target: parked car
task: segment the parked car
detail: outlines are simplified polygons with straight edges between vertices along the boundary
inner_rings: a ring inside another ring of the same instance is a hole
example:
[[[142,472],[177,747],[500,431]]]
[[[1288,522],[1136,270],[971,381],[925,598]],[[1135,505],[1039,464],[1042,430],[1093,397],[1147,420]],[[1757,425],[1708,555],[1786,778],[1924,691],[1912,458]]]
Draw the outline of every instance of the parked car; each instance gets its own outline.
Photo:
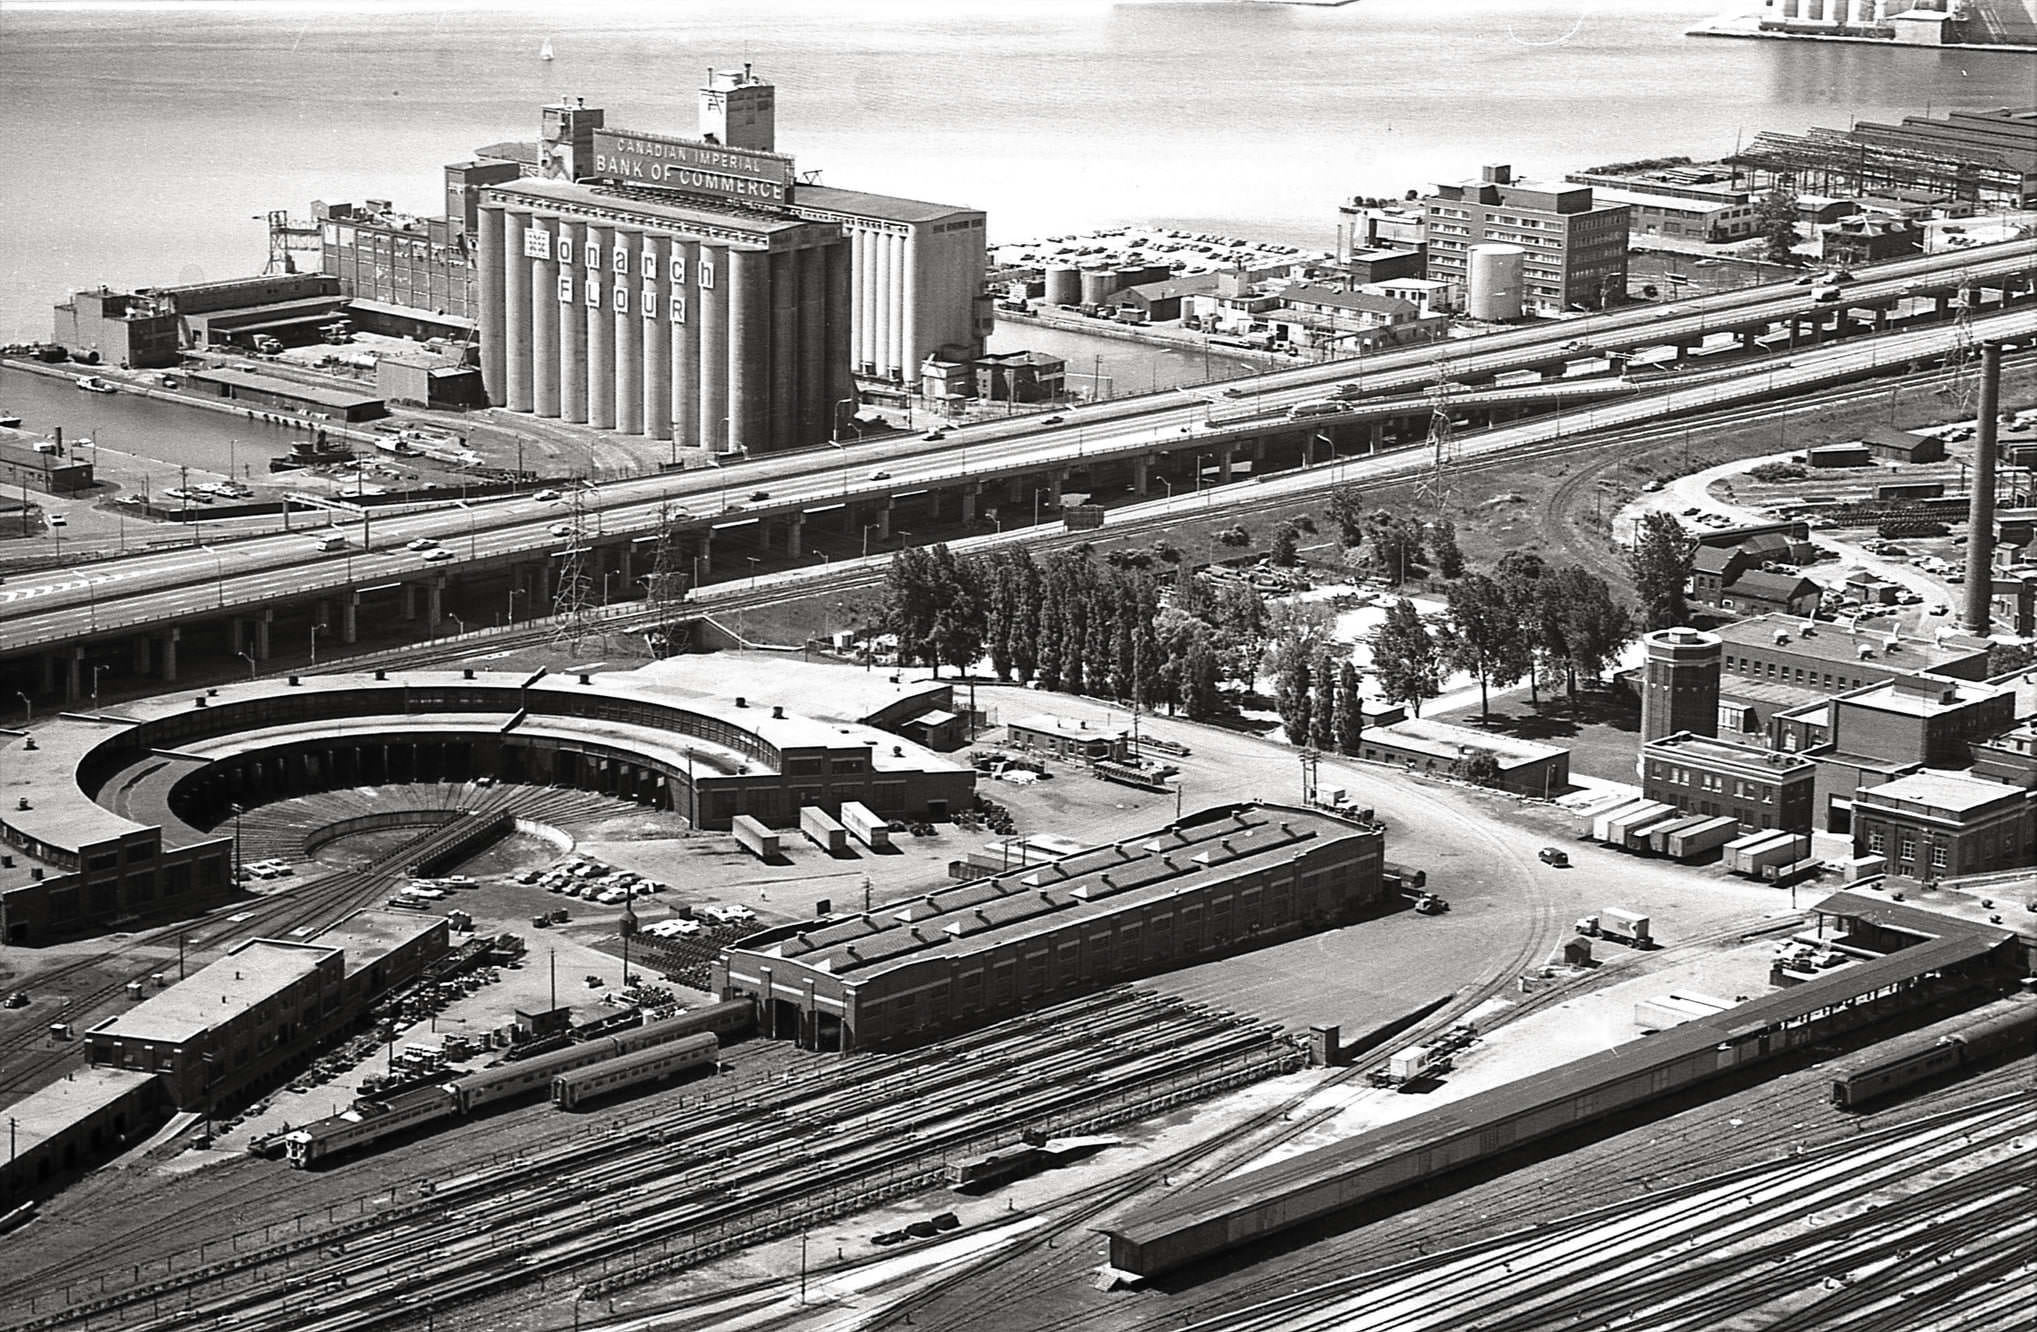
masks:
[[[1538,858],[1542,863],[1555,867],[1567,867],[1570,862],[1566,851],[1556,847],[1543,847],[1538,853]]]

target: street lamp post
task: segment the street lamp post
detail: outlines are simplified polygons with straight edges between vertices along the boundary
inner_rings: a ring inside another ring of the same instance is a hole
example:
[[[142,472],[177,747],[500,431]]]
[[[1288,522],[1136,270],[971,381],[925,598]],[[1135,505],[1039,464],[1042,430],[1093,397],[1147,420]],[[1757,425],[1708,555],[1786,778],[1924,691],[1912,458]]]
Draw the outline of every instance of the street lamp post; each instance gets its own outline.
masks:
[[[760,562],[760,557],[746,555],[745,558],[750,566],[750,586],[753,591],[756,585],[757,573],[757,567]]]
[[[32,702],[25,692],[17,691],[16,697],[22,702],[24,709],[24,726],[32,724]]]
[[[458,627],[456,633],[463,636],[465,632],[464,621],[462,617],[455,613],[448,611],[447,618],[453,620]]]
[[[246,651],[240,651],[235,654],[249,664],[251,682],[258,678],[258,667],[255,659]]]
[[[92,674],[91,689],[91,698],[96,702],[99,696],[99,680],[101,673],[107,669],[106,664],[96,664],[91,667]]]

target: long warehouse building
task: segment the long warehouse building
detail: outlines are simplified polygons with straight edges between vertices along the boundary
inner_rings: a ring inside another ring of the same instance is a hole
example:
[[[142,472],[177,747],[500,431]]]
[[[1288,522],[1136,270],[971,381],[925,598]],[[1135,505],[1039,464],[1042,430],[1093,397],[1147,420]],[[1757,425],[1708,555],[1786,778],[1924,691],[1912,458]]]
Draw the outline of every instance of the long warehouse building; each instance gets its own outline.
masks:
[[[1383,831],[1311,810],[1249,803],[1215,807],[1143,836],[951,886],[881,910],[779,927],[742,940],[714,963],[711,989],[722,998],[757,998],[764,1033],[812,1048],[846,1052],[916,1045],[1114,984],[1351,922],[1382,897]]]

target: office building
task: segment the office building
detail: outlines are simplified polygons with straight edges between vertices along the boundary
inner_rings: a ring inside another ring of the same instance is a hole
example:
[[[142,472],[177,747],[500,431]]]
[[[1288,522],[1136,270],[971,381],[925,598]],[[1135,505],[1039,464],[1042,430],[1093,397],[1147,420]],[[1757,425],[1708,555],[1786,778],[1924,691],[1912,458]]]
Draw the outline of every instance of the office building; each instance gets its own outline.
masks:
[[[1494,242],[1524,250],[1521,268],[1523,305],[1531,312],[1550,316],[1572,309],[1596,309],[1625,299],[1629,210],[1625,205],[1595,202],[1592,187],[1570,183],[1544,184],[1515,180],[1508,165],[1484,167],[1479,180],[1439,185],[1421,201],[1426,217],[1427,277],[1471,286],[1471,249]]]
[[[1812,825],[1817,765],[1805,757],[1679,731],[1644,743],[1640,764],[1644,796],[1689,814],[1734,817],[1743,832],[1774,830],[1809,832]]]
[[[2028,790],[1956,772],[1917,772],[1859,792],[1854,799],[1852,826],[1855,854],[1885,856],[1890,874],[1924,880],[2022,867],[2033,861],[2033,808]]]
[[[106,364],[133,369],[173,366],[179,362],[177,317],[137,294],[114,291],[103,285],[93,290],[73,292],[67,301],[56,305],[52,340],[76,356],[84,352],[96,352]]]
[[[1145,836],[1003,871],[866,913],[798,923],[763,931],[724,951],[713,967],[711,987],[721,998],[756,997],[765,1033],[812,1048],[847,1052],[914,1045],[1137,978],[1351,922],[1381,897],[1382,831],[1312,811],[1255,803],[1212,808]]]

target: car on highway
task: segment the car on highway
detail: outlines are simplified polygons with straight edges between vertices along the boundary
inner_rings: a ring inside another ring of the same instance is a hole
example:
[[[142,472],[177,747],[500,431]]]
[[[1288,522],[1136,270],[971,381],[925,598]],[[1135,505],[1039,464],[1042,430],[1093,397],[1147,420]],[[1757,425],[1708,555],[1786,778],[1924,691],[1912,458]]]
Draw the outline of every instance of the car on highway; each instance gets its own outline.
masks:
[[[543,489],[533,493],[532,498],[537,501],[544,502],[554,502],[561,498],[560,493],[552,489]]]
[[[454,558],[452,552],[441,547],[434,547],[424,552],[424,559],[428,562],[441,562],[448,561]]]
[[[878,481],[891,479],[892,474],[889,471],[880,469],[872,472],[869,479]]]
[[[761,502],[770,499],[770,491],[761,489],[751,493],[749,497],[751,502]]]
[[[1040,423],[1042,425],[1054,425],[1062,423],[1065,419],[1062,415],[1056,414],[1045,417]]]
[[[945,429],[935,428],[924,433],[922,439],[926,441],[939,441],[945,439],[946,433]]]
[[[573,530],[570,524],[561,522],[551,525],[548,530],[551,535],[561,537],[570,536]]]
[[[406,543],[406,549],[413,551],[426,551],[437,547],[438,543],[435,539],[428,537],[420,537]]]

